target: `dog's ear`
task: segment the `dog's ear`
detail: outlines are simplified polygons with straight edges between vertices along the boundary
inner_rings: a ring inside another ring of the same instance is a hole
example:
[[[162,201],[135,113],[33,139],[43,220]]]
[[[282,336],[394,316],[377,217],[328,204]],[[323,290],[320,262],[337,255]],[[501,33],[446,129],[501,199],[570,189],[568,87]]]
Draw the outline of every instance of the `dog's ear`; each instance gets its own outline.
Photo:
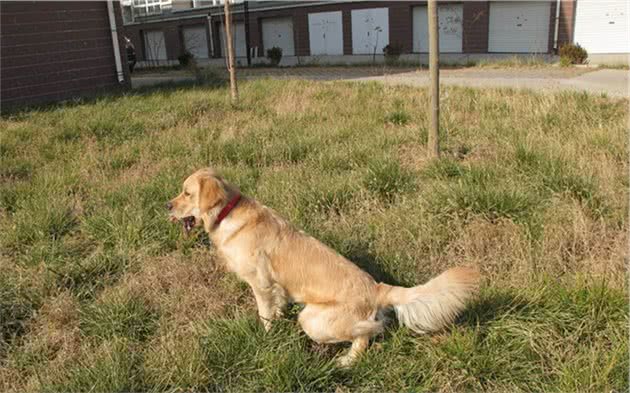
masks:
[[[212,176],[208,176],[200,179],[199,196],[199,201],[198,206],[202,214],[207,212],[225,200],[227,194],[223,184],[220,180]]]

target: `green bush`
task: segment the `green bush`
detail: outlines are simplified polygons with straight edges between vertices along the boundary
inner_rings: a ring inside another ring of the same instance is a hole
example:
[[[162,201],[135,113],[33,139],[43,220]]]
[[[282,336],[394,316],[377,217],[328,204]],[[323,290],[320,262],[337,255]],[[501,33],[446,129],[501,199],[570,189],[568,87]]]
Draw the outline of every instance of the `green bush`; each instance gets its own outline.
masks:
[[[559,48],[559,53],[561,60],[561,65],[572,64],[584,64],[588,56],[587,51],[578,44],[564,44]]]
[[[181,66],[183,67],[187,67],[194,59],[194,55],[191,53],[187,51],[186,51],[178,57],[178,60]]]
[[[267,50],[267,57],[270,61],[273,66],[278,66],[282,58],[283,53],[282,48],[277,47],[273,47]]]
[[[397,44],[392,44],[390,43],[383,48],[383,52],[385,59],[386,64],[390,65],[395,64],[397,63],[401,54],[402,50],[401,46]]]

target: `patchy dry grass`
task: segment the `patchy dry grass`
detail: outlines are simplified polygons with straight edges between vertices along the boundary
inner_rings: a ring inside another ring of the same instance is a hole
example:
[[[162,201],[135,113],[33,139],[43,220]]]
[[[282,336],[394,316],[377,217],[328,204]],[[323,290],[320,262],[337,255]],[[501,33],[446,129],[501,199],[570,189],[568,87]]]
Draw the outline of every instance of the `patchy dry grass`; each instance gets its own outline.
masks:
[[[225,89],[197,87],[167,88],[81,104],[13,114],[0,122],[0,391],[372,391],[376,390],[451,391],[627,391],[628,354],[626,281],[628,190],[627,102],[574,93],[543,95],[511,90],[447,89],[442,109],[443,158],[435,162],[425,159],[427,90],[371,84],[322,83],[266,80],[241,84],[242,104],[232,109]],[[205,234],[183,237],[180,229],[165,220],[164,203],[179,191],[181,182],[190,171],[208,164],[217,167],[244,192],[271,206],[384,282],[414,285],[449,267],[461,264],[477,265],[486,277],[481,296],[450,330],[431,336],[418,336],[396,326],[380,337],[352,370],[337,369],[333,360],[343,346],[318,346],[309,341],[296,324],[297,307],[266,335],[255,319],[255,307],[248,287],[223,271]]]

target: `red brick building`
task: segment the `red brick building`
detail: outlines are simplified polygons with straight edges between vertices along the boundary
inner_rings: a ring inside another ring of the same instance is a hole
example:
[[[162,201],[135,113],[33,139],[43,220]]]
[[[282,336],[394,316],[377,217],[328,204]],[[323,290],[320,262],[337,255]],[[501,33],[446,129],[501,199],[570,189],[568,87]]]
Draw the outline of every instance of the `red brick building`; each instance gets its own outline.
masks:
[[[115,19],[114,29],[122,29],[122,17],[119,3],[102,1],[0,1],[0,105],[4,109],[27,104],[37,104],[97,94],[106,91],[123,89],[129,87],[129,77],[123,37],[119,31],[113,35],[112,23]]]
[[[382,59],[382,48],[388,44],[396,44],[402,51],[404,59],[422,59],[427,50],[426,1],[305,1],[299,2],[265,1],[240,2],[233,4],[233,21],[235,25],[235,46],[237,58],[241,63],[245,62],[247,53],[257,61],[263,60],[269,45],[283,47],[283,64],[319,62],[342,62],[365,61],[373,58]],[[439,1],[440,34],[442,58],[446,61],[463,61],[485,57],[498,57],[516,54],[554,54],[559,44],[572,40],[575,2],[567,0],[536,1]],[[130,17],[125,26],[126,32],[138,49],[139,59],[146,65],[160,65],[177,63],[177,57],[186,51],[193,52],[202,62],[223,57],[225,43],[222,30],[223,7],[214,1],[169,1],[167,9],[153,15]]]

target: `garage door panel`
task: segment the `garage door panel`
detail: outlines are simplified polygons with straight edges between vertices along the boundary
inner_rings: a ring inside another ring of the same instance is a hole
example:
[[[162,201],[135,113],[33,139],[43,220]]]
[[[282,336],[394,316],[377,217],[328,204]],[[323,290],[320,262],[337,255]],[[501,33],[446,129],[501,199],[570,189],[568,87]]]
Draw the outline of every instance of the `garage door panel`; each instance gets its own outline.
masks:
[[[389,42],[389,19],[388,8],[373,8],[371,9],[351,10],[352,38],[353,54],[383,54],[383,49]]]
[[[588,53],[630,53],[630,2],[627,0],[607,0],[591,1],[581,0],[576,3],[577,8],[576,11],[574,41],[586,49]]]
[[[246,57],[247,55],[246,43],[245,34],[245,27],[243,23],[234,23],[232,27],[234,54],[235,57]],[[221,56],[226,58],[226,44],[225,29],[222,23],[220,27],[221,51]]]
[[[490,2],[488,52],[541,53],[548,52],[550,17],[550,2],[524,2],[517,1],[513,2]]]
[[[280,47],[283,51],[283,56],[294,56],[295,54],[294,46],[293,27],[292,18],[269,18],[262,20],[262,26],[263,44],[265,51],[273,47]]]
[[[342,12],[334,12],[312,13],[308,14],[310,51],[311,55],[343,55],[343,41]]]
[[[438,6],[439,42],[439,51],[445,53],[458,53],[462,52],[463,25],[463,6],[460,4],[442,5]],[[427,10],[426,6],[414,7],[412,11],[413,21],[413,52],[429,52],[429,44]]]
[[[152,61],[167,60],[167,56],[165,43],[164,32],[162,31],[146,31],[144,35],[145,52],[145,56],[146,60]]]
[[[208,59],[208,44],[207,39],[206,28],[203,24],[199,26],[185,27],[183,29],[184,48],[189,52],[197,59]]]

